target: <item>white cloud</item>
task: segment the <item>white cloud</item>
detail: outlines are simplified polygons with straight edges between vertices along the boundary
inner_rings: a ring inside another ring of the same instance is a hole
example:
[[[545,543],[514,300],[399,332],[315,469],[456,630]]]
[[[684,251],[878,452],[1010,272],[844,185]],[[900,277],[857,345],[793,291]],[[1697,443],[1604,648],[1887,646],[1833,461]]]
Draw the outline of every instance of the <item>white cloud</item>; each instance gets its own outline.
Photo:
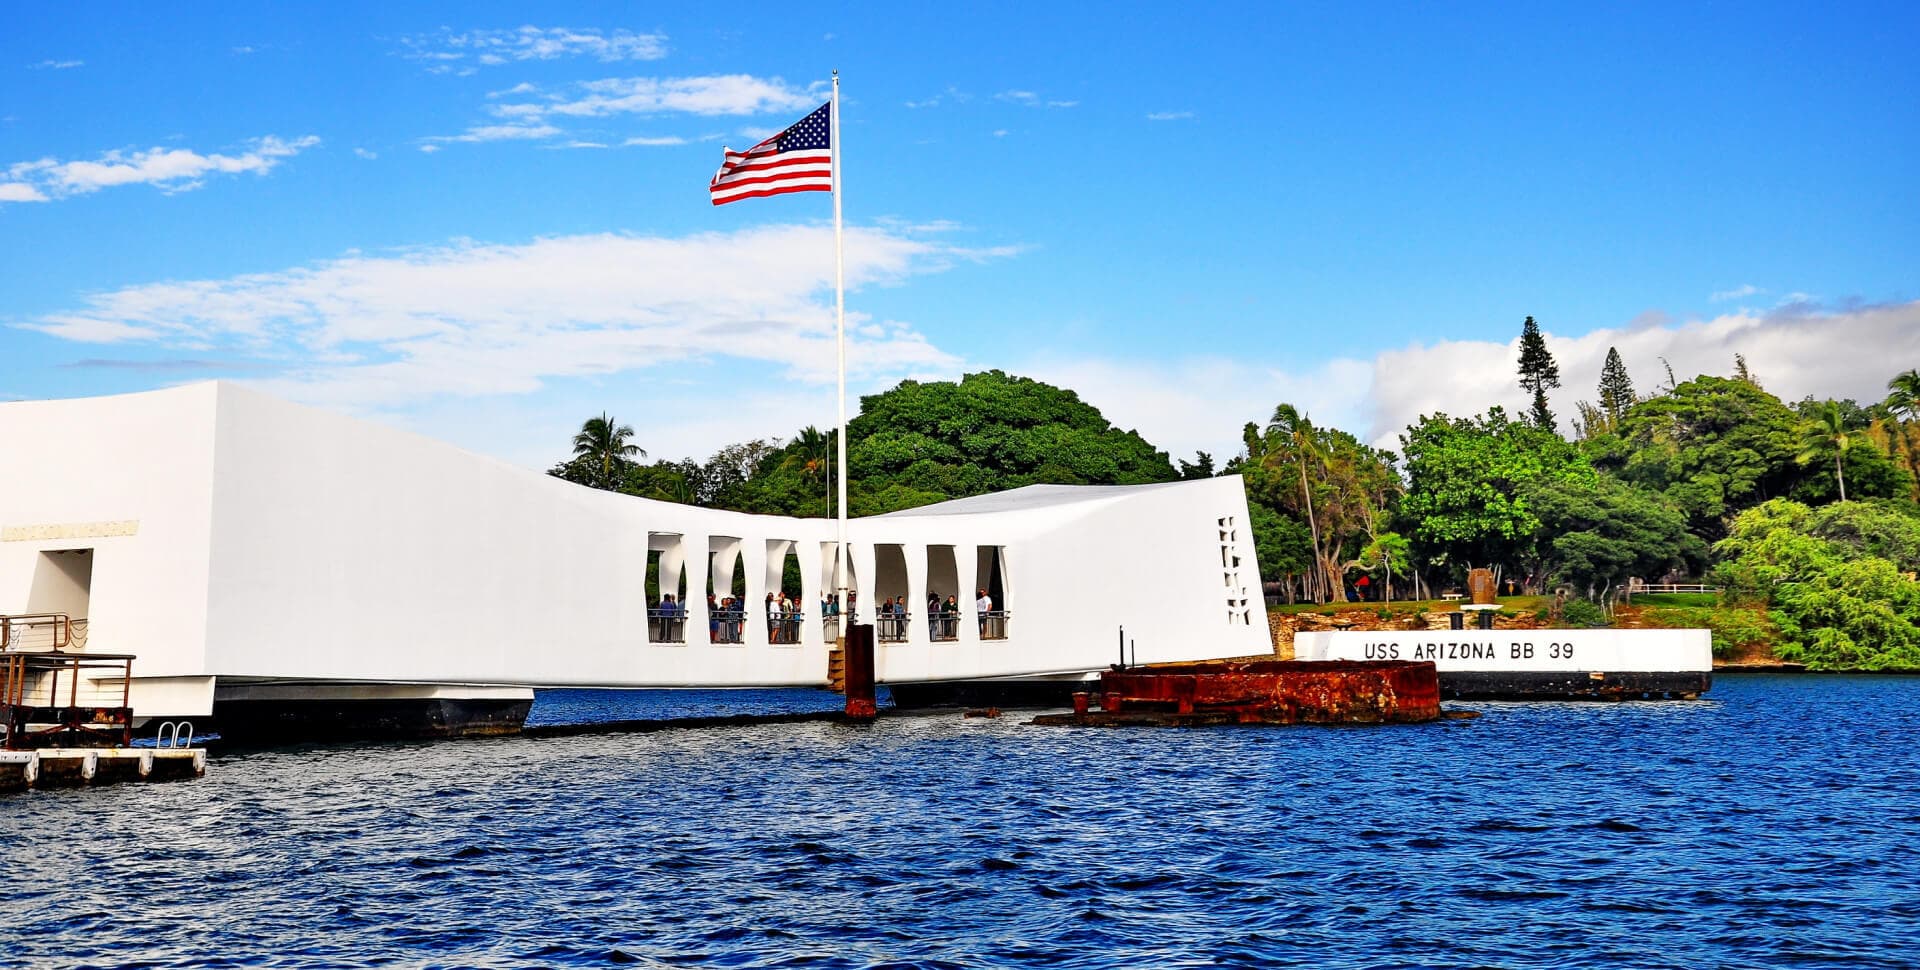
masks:
[[[1061,108],[1072,108],[1079,104],[1079,100],[1059,100],[1043,98],[1035,92],[1024,90],[1007,90],[994,95],[996,100],[1028,107]]]
[[[506,96],[536,93],[539,88],[530,82],[522,82],[512,87],[504,90],[488,92],[486,96],[489,99],[495,99]]]
[[[1715,292],[1709,298],[1711,302],[1722,302],[1740,299],[1762,293],[1763,291],[1751,284],[1744,284],[1733,289]]]
[[[1139,431],[1145,439],[1179,459],[1191,459],[1195,451],[1208,451],[1220,466],[1240,450],[1240,430],[1249,421],[1264,425],[1280,402],[1294,403],[1319,423],[1349,428],[1366,417],[1360,401],[1371,370],[1371,362],[1341,357],[1300,373],[1238,359],[1214,357],[1191,357],[1144,363],[1103,358],[1042,356],[1008,367],[1011,371],[1075,390],[1083,400],[1095,406],[1117,427]]]
[[[556,117],[600,117],[618,114],[641,114],[684,113],[707,116],[751,115],[816,108],[826,96],[814,90],[795,86],[779,78],[765,78],[738,74],[679,78],[611,78],[577,83],[566,93],[548,93],[543,100],[497,104],[488,109],[498,117],[532,121]]]
[[[687,144],[687,139],[677,136],[659,136],[655,137],[643,136],[629,137],[621,143],[625,146],[640,146],[655,147],[674,146]]]
[[[609,147],[606,143],[580,140],[574,140],[562,144],[543,146],[547,148],[560,149],[605,149]]]
[[[456,32],[444,29],[436,33],[401,38],[406,57],[429,63],[435,70],[446,71],[456,62],[471,62],[492,66],[518,61],[550,60],[578,56],[592,57],[605,62],[660,59],[667,55],[667,37],[660,33],[637,33],[625,30],[603,31],[598,29],[542,28],[529,25],[511,29]]]
[[[1138,429],[1149,441],[1182,459],[1204,449],[1222,463],[1240,450],[1239,430],[1248,421],[1264,424],[1279,403],[1293,403],[1320,424],[1339,427],[1372,444],[1397,451],[1403,429],[1426,414],[1475,415],[1496,404],[1516,415],[1531,405],[1516,383],[1517,338],[1513,341],[1440,341],[1383,351],[1368,358],[1337,358],[1296,372],[1235,358],[1188,357],[1146,362],[1084,356],[1044,356],[992,364],[1076,390],[1119,427]],[[1790,403],[1805,397],[1848,397],[1864,403],[1885,397],[1887,379],[1920,359],[1920,302],[1832,310],[1796,308],[1761,314],[1743,312],[1671,325],[1655,316],[1621,327],[1599,329],[1576,337],[1545,335],[1562,373],[1563,387],[1549,396],[1563,433],[1570,434],[1575,401],[1593,400],[1608,348],[1618,348],[1638,391],[1646,394],[1666,385],[1665,357],[1682,383],[1700,374],[1730,375],[1738,352],[1764,387]],[[1863,367],[1848,348],[1872,348],[1879,367]]]
[[[43,193],[32,184],[21,182],[0,182],[0,202],[40,202],[49,201],[48,196]]]
[[[44,69],[61,70],[77,68],[85,65],[83,60],[56,60],[48,59],[31,66],[35,69]]]
[[[187,149],[154,148],[139,152],[110,151],[96,160],[63,162],[50,158],[12,164],[4,173],[11,185],[25,185],[28,190],[11,189],[12,201],[42,201],[31,197],[27,190],[49,199],[95,192],[108,187],[131,184],[150,184],[170,193],[200,188],[205,177],[218,174],[267,173],[285,159],[321,142],[314,135],[288,140],[269,136],[250,141],[246,150],[238,154],[203,154]]]
[[[1575,401],[1596,399],[1599,374],[1609,348],[1618,348],[1638,391],[1646,393],[1667,382],[1663,356],[1680,382],[1701,374],[1729,375],[1738,352],[1766,389],[1791,402],[1809,395],[1851,397],[1864,402],[1884,398],[1886,379],[1920,358],[1920,302],[1830,309],[1797,305],[1764,313],[1744,311],[1672,325],[1653,323],[1598,329],[1577,337],[1546,336],[1559,367],[1564,387],[1550,394],[1550,403],[1569,434]],[[1385,352],[1376,357],[1372,386],[1364,392],[1373,412],[1365,429],[1371,437],[1390,439],[1419,415],[1440,411],[1457,415],[1483,412],[1489,404],[1502,404],[1511,412],[1529,407],[1528,397],[1516,386],[1517,336],[1514,342],[1446,341]],[[1866,347],[1884,368],[1862,365],[1859,351]]]
[[[1148,121],[1163,121],[1186,120],[1194,117],[1194,113],[1190,111],[1165,111],[1149,113],[1145,116]]]
[[[433,136],[424,140],[430,143],[476,143],[509,140],[537,140],[549,138],[562,134],[561,129],[548,125],[491,125],[471,127],[464,134],[453,136]]]
[[[442,146],[431,143],[428,143],[417,146],[420,152],[429,154],[441,151]]]
[[[291,398],[350,408],[395,407],[442,397],[525,393],[558,379],[611,374],[696,359],[737,358],[776,368],[789,379],[809,383],[830,381],[834,372],[832,233],[825,225],[783,226],[673,238],[604,234],[543,239],[520,245],[457,244],[378,256],[356,255],[277,272],[136,286],[88,297],[77,309],[16,321],[14,325],[85,343],[139,342],[284,364],[280,377],[255,383]],[[846,233],[847,282],[850,288],[891,284],[950,265],[1008,255],[1007,249],[963,249],[883,229],[856,227]],[[869,378],[956,369],[959,359],[934,345],[910,324],[851,315],[850,369]]]
[[[1009,134],[1009,130],[1004,128],[992,131],[992,136],[996,138],[1003,138]]]
[[[377,159],[379,155],[375,152],[361,147],[355,147],[352,152],[356,157],[368,160]]]

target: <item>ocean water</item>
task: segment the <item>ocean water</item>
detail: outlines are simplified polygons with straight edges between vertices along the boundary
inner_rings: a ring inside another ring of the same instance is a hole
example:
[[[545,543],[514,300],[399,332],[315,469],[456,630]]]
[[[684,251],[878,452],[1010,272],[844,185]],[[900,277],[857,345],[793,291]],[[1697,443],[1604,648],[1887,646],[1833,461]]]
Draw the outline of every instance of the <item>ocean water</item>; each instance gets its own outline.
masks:
[[[870,727],[810,723],[556,738],[308,747],[223,753],[202,782],[0,795],[0,966],[1258,967],[1900,967],[1920,965],[1920,678],[1723,676],[1705,702],[1469,705],[1483,717],[1416,727],[1076,730],[940,714],[892,714]],[[536,720],[718,713],[693,693],[602,695],[543,694]],[[835,703],[821,694],[780,692],[720,698],[791,711]]]

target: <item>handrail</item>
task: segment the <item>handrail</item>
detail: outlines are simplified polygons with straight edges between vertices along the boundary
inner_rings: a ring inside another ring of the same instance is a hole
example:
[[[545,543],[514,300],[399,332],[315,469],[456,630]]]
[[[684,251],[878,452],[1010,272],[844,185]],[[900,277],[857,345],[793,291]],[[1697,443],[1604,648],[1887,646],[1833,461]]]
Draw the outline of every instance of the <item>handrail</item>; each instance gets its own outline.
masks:
[[[906,640],[909,623],[913,615],[912,611],[888,612],[883,610],[878,616],[875,623],[877,640],[886,642],[900,642]]]
[[[50,634],[46,648],[57,650],[65,648],[72,640],[72,619],[69,614],[56,612],[0,615],[0,650],[37,649],[24,642],[36,627],[49,627]]]
[[[1007,621],[1011,615],[1011,611],[1005,610],[990,610],[978,614],[980,633],[980,638],[984,640],[1002,640],[1007,638]]]

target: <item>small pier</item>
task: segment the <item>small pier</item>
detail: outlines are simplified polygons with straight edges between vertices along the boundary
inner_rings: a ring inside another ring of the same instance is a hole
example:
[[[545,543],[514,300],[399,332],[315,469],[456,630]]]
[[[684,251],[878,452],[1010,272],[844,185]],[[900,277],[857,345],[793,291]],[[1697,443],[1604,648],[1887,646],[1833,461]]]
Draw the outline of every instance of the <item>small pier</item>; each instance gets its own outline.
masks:
[[[56,650],[0,650],[0,794],[39,788],[79,787],[127,782],[199,779],[206,773],[206,749],[192,747],[192,727],[180,721],[162,725],[155,748],[132,746],[133,715],[128,696],[133,656]]]

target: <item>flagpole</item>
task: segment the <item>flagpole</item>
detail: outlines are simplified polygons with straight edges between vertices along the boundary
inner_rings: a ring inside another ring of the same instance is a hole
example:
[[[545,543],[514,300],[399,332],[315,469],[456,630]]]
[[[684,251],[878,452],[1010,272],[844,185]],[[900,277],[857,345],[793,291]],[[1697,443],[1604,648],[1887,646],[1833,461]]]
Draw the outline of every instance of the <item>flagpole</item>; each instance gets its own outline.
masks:
[[[836,69],[832,76],[830,125],[836,285],[836,335],[838,366],[838,432],[836,436],[837,462],[836,579],[840,613],[839,636],[844,640],[853,618],[848,581],[850,551],[847,545],[847,447],[845,323],[844,312],[844,270],[841,174],[842,131],[839,114],[839,77]]]

